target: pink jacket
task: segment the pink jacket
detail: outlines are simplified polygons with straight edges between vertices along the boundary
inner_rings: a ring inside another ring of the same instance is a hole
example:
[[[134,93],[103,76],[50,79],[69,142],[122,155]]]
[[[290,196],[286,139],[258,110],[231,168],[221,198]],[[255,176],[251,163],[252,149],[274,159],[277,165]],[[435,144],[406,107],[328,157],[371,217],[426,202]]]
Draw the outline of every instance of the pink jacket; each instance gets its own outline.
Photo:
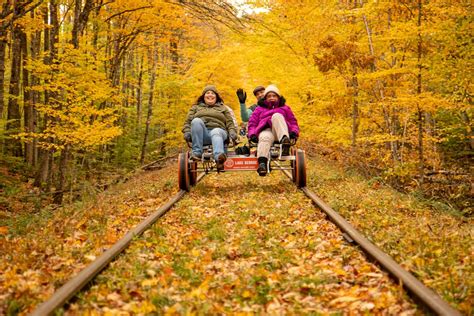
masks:
[[[289,133],[294,132],[299,137],[299,127],[296,119],[290,107],[285,104],[285,100],[282,96],[278,105],[273,106],[266,101],[262,100],[259,102],[259,106],[255,109],[250,118],[248,124],[248,136],[251,137],[254,135],[258,136],[261,131],[267,128],[271,128],[271,119],[274,114],[279,113],[283,115],[288,126]]]

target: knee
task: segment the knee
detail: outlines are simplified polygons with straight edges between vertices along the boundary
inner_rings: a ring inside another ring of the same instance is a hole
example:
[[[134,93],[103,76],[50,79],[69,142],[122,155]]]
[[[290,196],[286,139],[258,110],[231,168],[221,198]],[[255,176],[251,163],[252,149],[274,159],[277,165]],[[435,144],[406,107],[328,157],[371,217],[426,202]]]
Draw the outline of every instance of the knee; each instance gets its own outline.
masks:
[[[284,116],[280,113],[276,113],[272,115],[272,121],[276,120],[280,120],[283,119],[284,121]]]
[[[223,139],[225,139],[227,137],[227,133],[222,129],[218,128],[215,128],[211,130],[210,133],[211,138],[214,137],[219,137]]]
[[[205,125],[202,119],[200,118],[194,118],[191,122],[191,126],[196,126]]]
[[[259,136],[259,142],[273,142],[273,135],[270,133],[261,133]]]

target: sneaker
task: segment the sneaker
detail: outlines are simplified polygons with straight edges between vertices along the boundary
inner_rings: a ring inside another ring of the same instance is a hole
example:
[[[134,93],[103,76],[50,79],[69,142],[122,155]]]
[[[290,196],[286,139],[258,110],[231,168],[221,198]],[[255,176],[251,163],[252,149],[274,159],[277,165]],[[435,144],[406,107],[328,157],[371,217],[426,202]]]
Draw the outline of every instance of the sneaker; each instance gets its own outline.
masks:
[[[258,159],[258,163],[259,163],[257,171],[260,176],[265,176],[267,173],[267,165],[268,159],[265,157],[259,157]]]
[[[223,153],[222,153],[218,155],[217,158],[217,162],[222,163],[224,163],[225,162],[227,158],[225,154]]]
[[[281,156],[289,156],[290,154],[290,148],[291,144],[289,138],[285,135],[280,142],[281,143],[281,147],[282,153],[281,151]]]
[[[190,155],[190,160],[193,161],[201,161],[202,157],[202,154],[192,152]]]
[[[250,156],[250,148],[247,146],[243,146],[242,151],[244,153],[242,154],[246,156]]]
[[[223,153],[222,153],[218,155],[216,162],[217,166],[217,170],[224,170],[224,162],[225,162],[227,158],[225,154]]]
[[[261,176],[265,176],[267,173],[267,164],[265,163],[260,163],[258,167],[257,171],[260,177]]]

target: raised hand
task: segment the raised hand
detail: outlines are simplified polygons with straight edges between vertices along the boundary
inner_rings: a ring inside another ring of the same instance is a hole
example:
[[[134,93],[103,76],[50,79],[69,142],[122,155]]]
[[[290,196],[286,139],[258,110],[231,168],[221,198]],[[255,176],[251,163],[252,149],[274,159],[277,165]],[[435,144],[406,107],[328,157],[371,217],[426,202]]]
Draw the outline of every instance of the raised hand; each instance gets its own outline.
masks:
[[[238,97],[240,103],[243,104],[245,103],[247,96],[246,92],[241,88],[237,89],[236,93]]]

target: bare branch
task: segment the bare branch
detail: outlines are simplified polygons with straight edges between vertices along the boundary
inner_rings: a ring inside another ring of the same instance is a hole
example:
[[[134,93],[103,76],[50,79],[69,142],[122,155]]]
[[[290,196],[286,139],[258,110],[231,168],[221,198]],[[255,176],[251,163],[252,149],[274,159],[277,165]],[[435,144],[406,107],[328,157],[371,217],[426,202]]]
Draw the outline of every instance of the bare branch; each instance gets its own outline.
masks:
[[[123,11],[112,15],[106,19],[105,18],[105,22],[107,22],[111,20],[113,18],[124,14],[148,8],[153,8],[153,6],[145,6],[141,7],[132,9],[125,10]]]

